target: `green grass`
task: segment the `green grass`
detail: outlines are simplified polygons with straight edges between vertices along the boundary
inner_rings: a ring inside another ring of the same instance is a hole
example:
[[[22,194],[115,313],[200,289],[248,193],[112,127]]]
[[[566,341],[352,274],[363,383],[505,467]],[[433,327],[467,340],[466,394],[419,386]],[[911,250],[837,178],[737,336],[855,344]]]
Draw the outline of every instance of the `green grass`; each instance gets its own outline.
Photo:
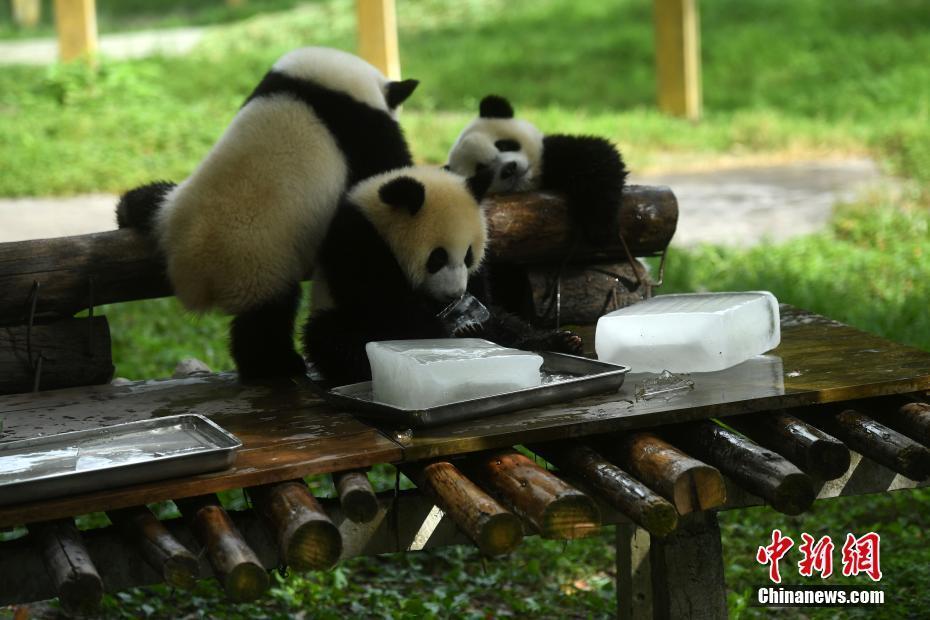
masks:
[[[404,72],[423,81],[401,118],[419,160],[438,164],[485,92],[500,92],[546,131],[599,133],[617,141],[633,169],[694,167],[850,153],[874,155],[887,170],[914,181],[901,195],[874,195],[842,208],[828,230],[802,239],[744,250],[709,247],[670,253],[665,291],[769,289],[781,300],[817,311],[894,340],[930,350],[930,208],[930,70],[930,13],[922,0],[783,0],[707,0],[701,3],[706,118],[697,125],[655,113],[650,0],[606,2],[470,0],[398,2]],[[153,178],[182,179],[208,150],[265,69],[286,49],[312,43],[354,49],[354,4],[349,0],[307,3],[249,0],[248,7],[275,10],[239,21],[217,1],[199,4],[195,13],[179,13],[180,1],[133,0],[122,8],[99,1],[112,29],[192,23],[222,23],[191,56],[115,62],[104,59],[96,71],[78,65],[43,68],[0,67],[0,195],[66,194],[88,191],[119,191]],[[352,560],[332,572],[282,578],[265,601],[234,607],[209,581],[189,595],[160,588],[132,590],[107,599],[107,614],[114,617],[286,617],[301,611],[320,617],[609,617],[613,611],[613,562],[609,531],[597,538],[565,544],[529,538],[509,561],[481,561],[470,548]],[[797,539],[802,531],[843,539],[847,531],[881,533],[887,602],[878,617],[912,616],[927,605],[926,508],[930,491],[818,502],[813,513],[791,518],[758,507],[721,514],[731,612],[736,618],[766,615],[747,606],[754,587],[765,584],[765,569],[754,562],[755,551],[777,526]],[[167,376],[180,358],[194,355],[219,370],[232,367],[225,343],[226,318],[187,316],[172,299],[108,306],[118,375],[134,378]],[[836,610],[784,610],[788,618],[832,618]],[[378,487],[390,488],[393,470],[384,466],[374,472]],[[312,481],[319,492],[332,492],[321,480]]]

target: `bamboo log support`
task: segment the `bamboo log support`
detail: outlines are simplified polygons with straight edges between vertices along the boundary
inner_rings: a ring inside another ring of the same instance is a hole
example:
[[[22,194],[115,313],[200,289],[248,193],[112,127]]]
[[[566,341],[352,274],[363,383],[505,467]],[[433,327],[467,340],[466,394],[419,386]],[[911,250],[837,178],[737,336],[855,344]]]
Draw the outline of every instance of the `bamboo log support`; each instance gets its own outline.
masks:
[[[62,607],[67,613],[84,614],[94,611],[100,603],[103,593],[103,583],[82,540],[79,532],[71,519],[30,524],[28,528],[40,550],[49,575],[52,579]]]
[[[803,471],[822,480],[830,480],[838,478],[848,471],[850,464],[850,451],[842,442],[817,428],[783,411],[777,411],[769,413],[759,413],[728,417],[723,422],[763,446],[785,457]]]
[[[911,438],[925,446],[930,447],[930,404],[905,396],[900,398],[890,397],[885,397],[868,401],[865,407],[866,411],[879,422]]]
[[[301,479],[247,489],[254,505],[271,525],[277,539],[281,555],[287,565],[297,571],[328,569],[335,565],[343,551],[341,534]]]
[[[593,448],[578,441],[571,440],[529,447],[561,470],[578,477],[611,506],[654,535],[665,536],[677,527],[678,513],[673,505],[619,467],[608,461]]]
[[[337,491],[343,512],[350,521],[357,523],[368,523],[376,517],[378,512],[378,501],[373,488],[367,476],[366,470],[352,470],[332,474],[333,483]]]
[[[465,473],[518,515],[529,522],[545,538],[572,539],[585,537],[597,531],[600,523],[600,516],[596,503],[586,495],[539,466],[522,454],[511,450],[499,450],[470,456],[465,463]]]
[[[163,576],[166,582],[171,586],[188,589],[193,587],[200,573],[198,560],[186,547],[177,540],[147,507],[142,506],[111,511],[106,514],[110,520],[119,530],[124,539],[136,546],[147,563],[157,572]]]
[[[214,572],[228,595],[233,601],[242,602],[253,600],[262,595],[269,587],[269,576],[255,553],[248,545],[216,498],[209,496],[199,496],[175,501],[198,541],[205,549]]]
[[[816,496],[811,478],[786,459],[774,452],[756,444],[748,439],[709,420],[676,426],[670,432],[673,442],[689,452],[715,466],[746,490],[762,498],[776,510],[791,515],[800,514],[809,508]]]
[[[876,421],[860,411],[850,408],[842,408],[837,410],[819,413],[809,412],[804,416],[807,421],[842,440],[852,449],[888,468],[912,480],[921,481],[930,476],[930,450],[899,432]]]
[[[498,556],[511,552],[521,543],[523,536],[522,525],[519,519],[469,479],[454,465],[447,461],[438,461],[430,463],[410,463],[401,466],[402,471],[453,520],[455,524],[473,540],[483,554],[490,556]]]
[[[689,455],[651,432],[635,432],[598,443],[597,447],[611,460],[616,462],[627,471],[674,505],[679,514],[684,515],[694,511],[708,510],[722,505],[726,500],[726,487],[720,472],[713,467]]]

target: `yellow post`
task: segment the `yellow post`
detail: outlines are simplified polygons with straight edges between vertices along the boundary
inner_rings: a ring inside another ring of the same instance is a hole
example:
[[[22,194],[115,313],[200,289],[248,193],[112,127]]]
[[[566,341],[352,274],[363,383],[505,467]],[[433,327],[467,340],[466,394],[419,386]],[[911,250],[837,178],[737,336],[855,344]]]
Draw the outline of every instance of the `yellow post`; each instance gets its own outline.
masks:
[[[654,0],[655,37],[658,95],[659,108],[664,112],[694,120],[699,119],[701,114],[701,77],[699,20],[697,0]]]
[[[396,80],[400,78],[400,68],[395,7],[395,0],[356,0],[357,10],[359,48],[359,55],[376,67],[388,78]]]
[[[97,50],[97,29],[95,7],[95,0],[55,0],[55,17],[59,48],[59,56],[62,61],[69,61],[76,58],[93,56]]]
[[[41,14],[41,4],[40,0],[12,0],[12,8],[13,20],[16,25],[25,28],[34,28],[39,22]]]

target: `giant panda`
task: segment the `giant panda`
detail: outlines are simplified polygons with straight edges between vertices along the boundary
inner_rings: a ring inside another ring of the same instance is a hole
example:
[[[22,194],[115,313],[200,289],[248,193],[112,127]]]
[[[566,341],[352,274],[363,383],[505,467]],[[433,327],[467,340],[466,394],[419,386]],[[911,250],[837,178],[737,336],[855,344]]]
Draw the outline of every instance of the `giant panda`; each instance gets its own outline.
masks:
[[[413,164],[394,110],[415,90],[417,80],[391,81],[362,59],[337,49],[310,47],[290,51],[276,62],[247,99],[217,143],[190,176],[179,184],[158,182],[127,192],[116,207],[119,227],[134,227],[154,236],[165,258],[168,278],[183,306],[194,311],[217,309],[235,316],[231,325],[231,350],[242,380],[304,374],[305,360],[294,349],[294,324],[301,280],[311,273],[317,251],[343,193],[358,181],[385,171]]]
[[[463,129],[450,150],[447,167],[458,174],[470,176],[480,169],[490,169],[495,176],[489,192],[493,193],[544,190],[560,192],[566,197],[571,213],[590,240],[597,244],[608,242],[617,229],[616,216],[628,172],[621,156],[609,141],[595,136],[545,135],[527,120],[515,118],[513,108],[507,99],[496,95],[488,95],[479,103],[479,115]]]
[[[338,384],[353,383],[371,378],[364,345],[370,341],[461,336],[483,337],[503,345],[531,349],[575,349],[581,344],[574,335],[563,332],[539,331],[512,317],[491,313],[489,320],[465,333],[453,332],[438,316],[441,310],[465,293],[471,276],[480,268],[487,244],[487,226],[481,202],[492,181],[491,171],[483,171],[467,179],[438,167],[413,167],[382,173],[363,181],[349,191],[338,208],[319,252],[313,292],[326,291],[325,297],[316,302],[304,329],[304,353],[328,383]]]

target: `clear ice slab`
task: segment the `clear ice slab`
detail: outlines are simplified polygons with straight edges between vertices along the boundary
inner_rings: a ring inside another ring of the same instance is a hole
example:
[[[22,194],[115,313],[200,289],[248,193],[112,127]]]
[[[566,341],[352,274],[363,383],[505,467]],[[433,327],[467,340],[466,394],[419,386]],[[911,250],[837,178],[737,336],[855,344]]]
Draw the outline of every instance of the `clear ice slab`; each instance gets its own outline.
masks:
[[[726,369],[777,347],[780,342],[780,323],[778,302],[771,293],[763,291],[750,292],[681,294],[663,295],[608,313],[599,319],[596,327],[595,344],[598,359],[631,366],[633,372],[661,373],[664,369],[674,373],[708,372]]]
[[[371,367],[373,397],[375,401],[406,409],[419,409],[537,386],[541,383],[540,370],[543,357],[533,353],[503,347],[483,339],[466,338],[406,340],[371,342],[365,346]]]

